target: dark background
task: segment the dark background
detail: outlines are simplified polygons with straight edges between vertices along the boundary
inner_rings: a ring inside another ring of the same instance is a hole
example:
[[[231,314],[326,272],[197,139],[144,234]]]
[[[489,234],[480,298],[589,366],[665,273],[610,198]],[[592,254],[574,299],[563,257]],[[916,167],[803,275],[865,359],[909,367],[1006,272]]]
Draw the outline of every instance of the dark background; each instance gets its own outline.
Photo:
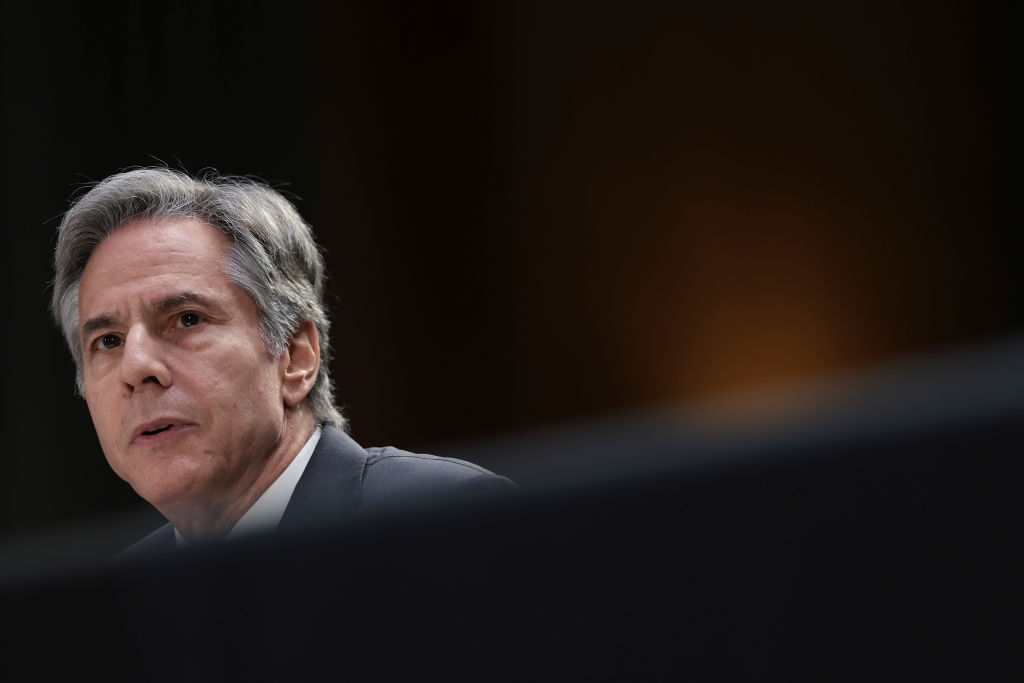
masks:
[[[292,193],[325,247],[332,278],[337,393],[360,443],[439,452],[451,441],[491,438],[587,416],[613,415],[851,370],[1014,333],[1021,328],[1024,281],[1017,267],[1019,122],[1016,17],[996,3],[596,3],[564,2],[298,5],[216,2],[191,5],[66,3],[9,10],[1,28],[3,289],[8,298],[3,389],[0,534],[11,536],[145,507],[104,463],[83,401],[74,396],[72,364],[46,311],[53,234],[70,196],[86,184],[129,166],[162,163],[192,171],[254,174]]]

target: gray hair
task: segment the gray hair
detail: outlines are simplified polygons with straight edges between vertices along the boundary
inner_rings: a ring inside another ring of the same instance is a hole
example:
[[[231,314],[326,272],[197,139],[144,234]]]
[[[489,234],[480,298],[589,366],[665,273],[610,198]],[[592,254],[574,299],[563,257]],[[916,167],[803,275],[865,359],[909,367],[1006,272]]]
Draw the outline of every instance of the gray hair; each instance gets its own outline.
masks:
[[[335,406],[330,371],[329,320],[323,302],[325,278],[323,257],[308,226],[288,199],[265,184],[248,178],[220,176],[212,172],[197,178],[168,168],[139,168],[105,178],[73,203],[59,226],[54,262],[55,275],[50,310],[61,329],[75,362],[78,392],[83,392],[82,353],[78,330],[78,301],[80,280],[93,250],[109,235],[132,220],[186,217],[204,221],[224,233],[231,242],[223,264],[227,275],[250,295],[258,310],[261,336],[268,352],[279,357],[304,321],[313,321],[319,335],[320,365],[315,383],[308,397],[317,422],[346,426],[345,419]]]

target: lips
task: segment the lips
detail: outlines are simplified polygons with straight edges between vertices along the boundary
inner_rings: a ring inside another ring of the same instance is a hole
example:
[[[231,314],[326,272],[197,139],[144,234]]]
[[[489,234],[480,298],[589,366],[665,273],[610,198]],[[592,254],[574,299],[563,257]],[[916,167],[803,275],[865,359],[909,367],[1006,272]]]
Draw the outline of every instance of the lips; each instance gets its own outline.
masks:
[[[135,444],[144,443],[153,443],[170,437],[193,425],[174,418],[160,418],[138,425],[133,432],[131,442]]]

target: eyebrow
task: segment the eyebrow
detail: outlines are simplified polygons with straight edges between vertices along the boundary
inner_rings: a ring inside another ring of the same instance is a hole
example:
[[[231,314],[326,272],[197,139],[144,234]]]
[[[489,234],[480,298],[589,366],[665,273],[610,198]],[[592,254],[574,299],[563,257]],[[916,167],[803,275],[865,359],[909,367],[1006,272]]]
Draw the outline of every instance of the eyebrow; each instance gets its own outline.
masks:
[[[152,300],[149,307],[160,313],[165,313],[187,304],[193,303],[203,306],[210,306],[211,302],[205,297],[190,290]],[[83,338],[87,338],[93,333],[101,329],[113,326],[118,320],[118,314],[104,313],[87,319],[81,326],[81,333]]]
[[[112,326],[116,320],[115,316],[108,314],[104,314],[90,318],[85,321],[81,328],[81,334],[83,339],[89,337],[94,332],[100,329]]]
[[[177,308],[183,305],[191,303],[208,306],[210,305],[210,301],[206,298],[194,292],[189,291],[185,291],[180,293],[151,301],[150,306],[158,312],[165,313]]]

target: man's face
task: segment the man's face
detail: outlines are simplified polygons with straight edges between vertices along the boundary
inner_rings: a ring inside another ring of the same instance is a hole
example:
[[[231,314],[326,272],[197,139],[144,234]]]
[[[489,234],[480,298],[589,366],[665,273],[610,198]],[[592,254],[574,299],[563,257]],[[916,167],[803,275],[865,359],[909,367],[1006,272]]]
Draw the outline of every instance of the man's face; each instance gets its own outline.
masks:
[[[158,223],[146,220],[128,224],[107,237],[94,251],[81,278],[79,305],[80,337],[83,353],[84,394],[104,453],[112,469],[149,502],[162,509],[162,505],[225,503],[256,478],[283,434],[282,363],[267,353],[260,337],[256,307],[248,294],[226,276],[222,264],[229,240],[212,226],[191,218],[170,218]]]

